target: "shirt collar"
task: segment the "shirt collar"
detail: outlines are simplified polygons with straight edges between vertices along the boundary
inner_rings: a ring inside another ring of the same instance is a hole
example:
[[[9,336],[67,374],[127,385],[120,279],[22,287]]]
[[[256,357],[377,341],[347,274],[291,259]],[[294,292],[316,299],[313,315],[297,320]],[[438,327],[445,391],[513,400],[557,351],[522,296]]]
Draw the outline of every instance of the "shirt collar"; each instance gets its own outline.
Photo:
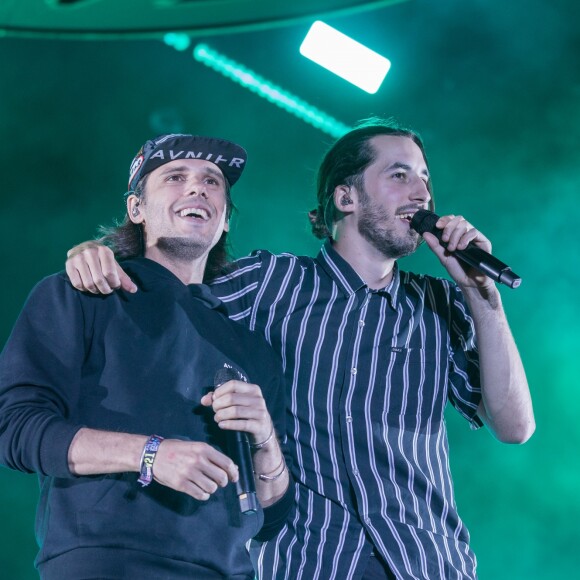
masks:
[[[347,261],[343,259],[333,247],[328,239],[321,249],[316,259],[317,262],[334,281],[341,290],[346,296],[350,296],[363,288],[368,288],[362,279]],[[392,279],[386,287],[378,290],[370,290],[373,292],[386,295],[392,307],[396,306],[400,298],[401,281],[399,268],[396,261],[394,265]]]

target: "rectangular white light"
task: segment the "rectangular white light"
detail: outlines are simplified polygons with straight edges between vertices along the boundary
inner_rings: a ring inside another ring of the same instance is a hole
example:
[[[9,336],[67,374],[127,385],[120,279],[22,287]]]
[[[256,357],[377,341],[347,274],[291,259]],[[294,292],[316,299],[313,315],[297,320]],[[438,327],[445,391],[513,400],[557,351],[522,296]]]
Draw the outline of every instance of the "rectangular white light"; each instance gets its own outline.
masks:
[[[335,29],[320,21],[316,21],[311,27],[300,48],[300,53],[311,60],[370,94],[376,93],[387,73],[391,65],[389,60]]]

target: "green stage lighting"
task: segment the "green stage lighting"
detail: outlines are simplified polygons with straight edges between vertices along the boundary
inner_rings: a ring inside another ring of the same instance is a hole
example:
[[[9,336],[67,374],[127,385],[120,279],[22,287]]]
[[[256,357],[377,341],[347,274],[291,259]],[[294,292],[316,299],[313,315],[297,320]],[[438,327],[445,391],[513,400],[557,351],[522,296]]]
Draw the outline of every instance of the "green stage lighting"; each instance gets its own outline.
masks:
[[[350,130],[351,128],[283,89],[264,79],[249,69],[222,55],[205,44],[199,44],[194,47],[193,55],[196,60],[215,70],[228,78],[294,115],[309,124],[336,138],[340,137]]]
[[[300,48],[300,53],[311,60],[370,94],[376,93],[384,79],[391,65],[389,60],[335,29],[320,21],[316,21],[311,27]]]

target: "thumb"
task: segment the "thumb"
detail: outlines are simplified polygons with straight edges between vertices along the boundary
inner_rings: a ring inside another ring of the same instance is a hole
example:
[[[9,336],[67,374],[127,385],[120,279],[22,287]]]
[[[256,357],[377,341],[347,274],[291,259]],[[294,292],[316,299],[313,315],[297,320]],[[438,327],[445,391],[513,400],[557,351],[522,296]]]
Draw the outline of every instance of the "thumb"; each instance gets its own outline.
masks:
[[[433,234],[429,232],[424,232],[426,233],[422,234],[424,240],[427,244],[431,250],[435,251],[439,248],[444,251],[443,247],[440,243],[437,237]]]
[[[212,406],[213,402],[213,391],[206,394],[202,397],[200,401],[202,405],[208,407]]]

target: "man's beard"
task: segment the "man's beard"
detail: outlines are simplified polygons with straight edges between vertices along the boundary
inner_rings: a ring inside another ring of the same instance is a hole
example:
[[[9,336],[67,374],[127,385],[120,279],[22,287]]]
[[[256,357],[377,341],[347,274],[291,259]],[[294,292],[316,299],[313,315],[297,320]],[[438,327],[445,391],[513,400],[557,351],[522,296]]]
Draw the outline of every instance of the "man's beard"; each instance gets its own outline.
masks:
[[[158,239],[157,246],[159,250],[169,257],[182,262],[190,262],[203,256],[211,247],[210,241],[194,240],[189,238],[175,237],[162,237]]]
[[[358,228],[360,235],[385,257],[391,259],[397,259],[412,254],[421,244],[422,238],[410,228],[406,234],[398,235],[394,229],[396,218],[383,208],[373,204],[367,192],[363,190],[359,195],[361,210],[358,223]]]

